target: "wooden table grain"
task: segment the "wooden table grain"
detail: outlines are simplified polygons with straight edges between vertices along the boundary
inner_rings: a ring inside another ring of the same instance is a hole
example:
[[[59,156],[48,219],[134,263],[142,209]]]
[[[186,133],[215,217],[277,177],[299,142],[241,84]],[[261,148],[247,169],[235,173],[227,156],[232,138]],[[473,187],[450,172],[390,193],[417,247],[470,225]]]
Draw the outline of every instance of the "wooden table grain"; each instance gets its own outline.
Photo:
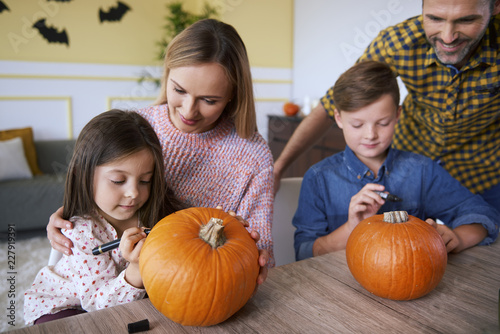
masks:
[[[457,254],[450,254],[445,274],[437,288],[424,297],[410,301],[394,301],[378,297],[369,293],[354,280],[347,266],[344,251],[334,253],[289,264],[271,269],[267,279],[252,299],[238,312],[228,320],[218,325],[209,327],[185,327],[171,321],[156,310],[148,299],[21,329],[12,333],[73,333],[127,333],[127,324],[148,318],[150,323],[149,333],[340,333],[499,333],[500,242],[488,246],[478,246]]]

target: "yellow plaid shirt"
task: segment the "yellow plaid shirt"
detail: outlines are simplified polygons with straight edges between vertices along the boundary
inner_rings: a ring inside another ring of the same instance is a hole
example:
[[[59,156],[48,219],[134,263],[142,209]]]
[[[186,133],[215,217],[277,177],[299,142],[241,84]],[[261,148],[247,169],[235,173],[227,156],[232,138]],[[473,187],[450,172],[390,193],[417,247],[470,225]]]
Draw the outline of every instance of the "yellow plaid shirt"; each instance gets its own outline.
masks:
[[[457,179],[474,193],[479,193],[500,183],[500,14],[493,17],[480,45],[467,64],[458,72],[441,64],[425,38],[421,16],[411,18],[399,24],[383,30],[372,42],[358,61],[371,59],[386,62],[402,80],[408,90],[408,94],[403,103],[403,111],[396,128],[393,144],[396,148],[426,155],[439,162]],[[334,104],[332,87],[321,101],[328,114],[333,118]]]

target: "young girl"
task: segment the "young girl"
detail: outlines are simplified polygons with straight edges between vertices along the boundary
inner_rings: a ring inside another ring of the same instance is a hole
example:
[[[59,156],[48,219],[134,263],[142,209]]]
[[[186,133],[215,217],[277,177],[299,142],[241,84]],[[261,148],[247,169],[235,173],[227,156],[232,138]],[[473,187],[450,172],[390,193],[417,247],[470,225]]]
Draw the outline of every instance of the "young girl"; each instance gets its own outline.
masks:
[[[62,231],[73,243],[73,256],[65,256],[53,267],[44,267],[38,274],[32,286],[25,294],[24,313],[27,324],[40,323],[88,311],[105,308],[143,298],[145,293],[138,266],[139,254],[146,237],[143,227],[151,227],[165,215],[174,211],[173,203],[167,198],[161,146],[155,132],[148,122],[137,113],[117,110],[111,110],[96,116],[84,127],[77,141],[66,179],[63,217],[74,223],[74,229]],[[95,256],[92,252],[92,248],[121,237],[119,249]]]

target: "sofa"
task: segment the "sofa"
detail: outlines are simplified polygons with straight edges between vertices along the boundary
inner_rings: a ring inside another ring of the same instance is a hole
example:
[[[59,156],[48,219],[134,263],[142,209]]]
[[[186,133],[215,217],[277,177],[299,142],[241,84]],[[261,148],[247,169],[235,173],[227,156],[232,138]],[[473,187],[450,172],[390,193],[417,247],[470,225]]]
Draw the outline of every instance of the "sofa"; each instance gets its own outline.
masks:
[[[34,141],[34,145],[36,152],[36,158],[41,175],[34,175],[30,178],[8,180],[0,181],[0,207],[2,232],[6,231],[9,225],[14,225],[16,232],[28,232],[45,229],[49,220],[51,214],[55,212],[63,203],[64,186],[67,169],[75,144],[75,140],[62,140]]]

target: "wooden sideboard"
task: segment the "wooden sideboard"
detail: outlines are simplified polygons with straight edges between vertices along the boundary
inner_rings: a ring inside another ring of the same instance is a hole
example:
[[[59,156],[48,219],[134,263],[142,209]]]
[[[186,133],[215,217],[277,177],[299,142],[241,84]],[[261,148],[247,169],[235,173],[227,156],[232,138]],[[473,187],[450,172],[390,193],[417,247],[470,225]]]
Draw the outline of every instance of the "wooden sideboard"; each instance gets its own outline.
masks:
[[[301,154],[297,160],[291,164],[282,177],[302,177],[311,166],[327,157],[345,149],[345,142],[342,131],[335,122],[324,136],[318,140],[312,148]],[[293,133],[304,117],[292,117],[272,115],[268,115],[268,141],[274,160],[278,158]]]

